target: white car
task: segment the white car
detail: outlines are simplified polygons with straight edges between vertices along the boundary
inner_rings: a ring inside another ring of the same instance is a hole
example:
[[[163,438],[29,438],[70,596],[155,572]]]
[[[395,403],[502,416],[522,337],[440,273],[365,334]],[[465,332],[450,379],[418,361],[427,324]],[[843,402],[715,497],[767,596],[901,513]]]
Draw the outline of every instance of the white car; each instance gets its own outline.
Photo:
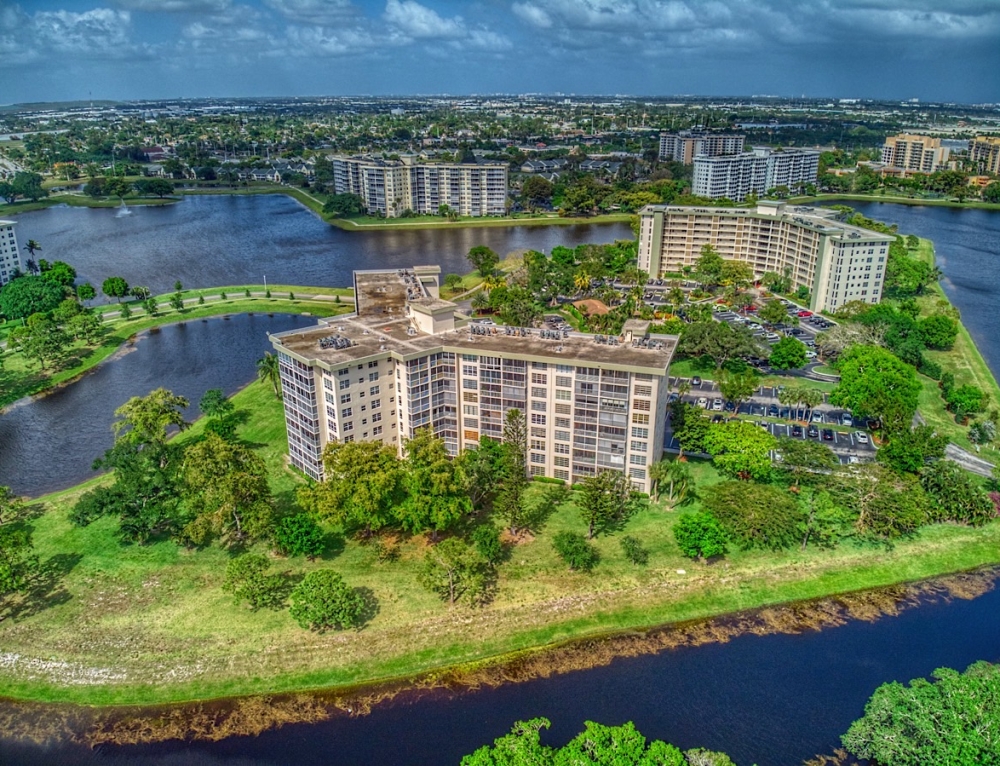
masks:
[[[697,407],[708,408],[708,399],[705,397],[700,397],[697,401]]]
[[[844,413],[842,417],[842,425],[847,426],[853,426],[853,419],[850,413]]]
[[[856,441],[860,444],[869,444],[869,439],[868,435],[864,432],[858,431],[854,435]]]
[[[723,402],[721,398],[714,399],[712,409],[715,411],[722,411],[723,407]]]
[[[812,423],[824,423],[824,417],[823,413],[817,410],[814,410],[812,416]]]
[[[807,359],[816,359],[818,354],[814,351],[810,350],[808,350],[805,355]]]

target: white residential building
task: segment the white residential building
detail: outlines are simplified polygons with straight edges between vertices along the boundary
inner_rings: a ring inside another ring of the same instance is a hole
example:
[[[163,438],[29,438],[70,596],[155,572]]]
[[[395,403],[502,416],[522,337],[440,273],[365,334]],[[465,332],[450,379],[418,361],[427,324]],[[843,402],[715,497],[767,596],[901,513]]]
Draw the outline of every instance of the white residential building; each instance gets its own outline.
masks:
[[[388,160],[371,157],[332,157],[335,192],[356,194],[362,198],[370,214],[380,214],[386,217],[398,217],[408,210],[420,214],[437,214],[442,204],[464,216],[501,216],[506,214],[508,167],[507,163],[461,163],[417,162],[415,157],[408,155],[399,160]]]
[[[330,441],[374,440],[393,446],[402,456],[406,439],[425,426],[443,439],[450,454],[476,447],[483,436],[502,441],[504,420],[509,409],[522,409],[528,430],[527,461],[529,474],[575,482],[609,469],[624,472],[638,489],[649,492],[649,467],[662,456],[668,389],[667,369],[678,339],[673,336],[648,336],[649,323],[631,319],[618,337],[534,329],[498,327],[472,322],[456,312],[456,305],[438,298],[439,267],[416,267],[410,270],[356,271],[354,277],[357,314],[321,320],[317,327],[270,336],[279,358],[291,463],[315,479],[323,478],[322,451]]]
[[[0,286],[6,284],[13,276],[24,271],[25,266],[21,256],[14,230],[15,222],[8,220],[0,220]]]
[[[737,201],[742,201],[752,194],[760,196],[777,187],[784,186],[791,190],[801,185],[816,184],[820,151],[808,149],[789,149],[777,151],[766,148],[756,148],[750,152],[721,156],[697,156],[694,160],[692,191],[695,195],[714,199],[723,197]]]
[[[715,156],[740,154],[744,151],[745,134],[734,134],[705,131],[681,131],[675,134],[660,134],[659,159],[670,159],[688,165],[692,164],[696,156]]]
[[[743,261],[749,264],[758,279],[768,272],[787,275],[795,288],[805,286],[810,292],[810,307],[817,311],[834,311],[851,301],[878,303],[882,295],[889,246],[893,237],[842,223],[836,219],[836,210],[789,205],[783,202],[760,201],[755,209],[651,205],[640,210],[640,229],[638,249],[638,267],[654,277],[680,272],[686,267],[694,266],[705,244],[714,247],[723,258]]]

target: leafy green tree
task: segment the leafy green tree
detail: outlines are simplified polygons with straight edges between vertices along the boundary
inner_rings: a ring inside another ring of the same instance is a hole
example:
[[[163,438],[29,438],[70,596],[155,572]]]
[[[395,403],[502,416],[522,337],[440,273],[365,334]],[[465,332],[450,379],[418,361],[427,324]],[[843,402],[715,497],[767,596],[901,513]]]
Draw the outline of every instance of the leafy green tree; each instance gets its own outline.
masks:
[[[528,482],[526,470],[527,432],[524,415],[520,409],[512,408],[506,413],[503,435],[501,477],[494,507],[499,517],[503,519],[512,536],[517,534],[523,522],[526,511],[525,496]]]
[[[36,276],[23,276],[9,282],[0,289],[0,311],[7,319],[23,319],[34,314],[50,312],[56,308],[64,298],[64,291],[60,285],[52,281]]]
[[[96,291],[92,284],[85,282],[76,287],[76,292],[78,300],[83,301],[88,301],[96,298]]]
[[[727,550],[727,535],[717,520],[712,514],[705,512],[683,513],[673,528],[673,534],[678,546],[684,555],[693,559],[705,559],[725,554]]]
[[[841,739],[846,749],[857,757],[888,766],[925,766],[929,764],[948,764],[952,766],[992,766],[999,762],[997,744],[1000,740],[1000,666],[978,661],[962,673],[944,667],[933,672],[931,681],[921,678],[910,681],[909,687],[894,681],[881,685],[866,704],[863,717],[854,722]]]
[[[751,479],[762,480],[770,477],[771,467],[770,453],[776,447],[776,440],[770,433],[747,421],[732,421],[711,426],[705,438],[705,446],[719,470],[728,475],[745,480]]]
[[[47,191],[42,187],[43,179],[40,174],[31,172],[16,172],[11,182],[11,189],[15,199],[19,196],[35,201],[49,195]]]
[[[505,735],[495,740],[493,746],[485,746],[464,757],[461,762],[461,766],[554,766],[555,749],[540,744],[540,730],[550,728],[550,720],[543,717],[515,723],[510,734]]]
[[[363,198],[355,194],[344,193],[332,195],[323,206],[323,213],[334,215],[338,217],[349,217],[361,215],[365,213],[366,209]]]
[[[203,415],[210,418],[223,418],[233,413],[235,409],[233,402],[227,397],[221,388],[207,390],[200,399],[199,404],[199,408]]]
[[[76,270],[68,264],[62,261],[53,261],[47,268],[42,270],[40,276],[45,279],[67,288],[72,287],[77,275]]]
[[[280,365],[278,356],[269,352],[265,352],[264,356],[257,361],[256,366],[258,380],[264,383],[269,383],[272,387],[276,397],[282,399],[281,388]]]
[[[762,353],[761,346],[750,329],[744,326],[734,326],[726,323],[710,320],[702,322],[694,322],[685,327],[678,345],[678,352],[689,357],[710,356],[718,367],[722,367],[731,360],[740,358],[756,356]]]
[[[734,481],[726,481],[708,488],[703,493],[702,504],[719,522],[731,540],[742,549],[759,548],[777,550],[788,547],[798,541],[803,515],[793,495],[786,490],[776,486]]]
[[[644,766],[686,766],[685,758],[678,748],[661,741],[648,742],[631,722],[618,726],[607,726],[587,721],[583,732],[561,748],[555,758],[555,766],[607,766],[613,764]]]
[[[952,317],[941,314],[936,314],[931,316],[920,319],[917,323],[919,335],[924,344],[929,348],[946,350],[952,348],[957,337],[958,331],[958,324]]]
[[[780,339],[772,348],[769,360],[770,365],[776,369],[781,370],[800,369],[808,362],[806,345],[795,338],[787,336]]]
[[[996,204],[1000,204],[1000,182],[992,182],[983,189],[982,196],[984,201]]]
[[[584,480],[581,485],[577,504],[584,522],[588,525],[588,539],[592,539],[598,531],[606,531],[629,516],[635,510],[637,498],[627,477],[620,471],[606,470]]]
[[[477,269],[481,277],[485,278],[493,273],[500,259],[497,253],[487,246],[483,245],[479,245],[470,249],[467,257],[472,266]]]
[[[637,538],[633,536],[623,536],[620,541],[620,545],[625,556],[632,564],[639,565],[644,565],[648,563],[649,557],[649,551],[643,547],[641,541]]]
[[[685,761],[688,766],[736,766],[735,762],[726,754],[721,752],[712,751],[702,748],[694,748],[684,752]]]
[[[306,507],[314,509],[321,518],[350,529],[359,529],[367,536],[392,523],[396,517],[396,509],[405,497],[403,485],[403,465],[397,460],[395,448],[375,442],[352,442],[348,443],[330,442],[324,452],[325,481],[313,487],[300,490],[300,498]]]
[[[121,298],[129,295],[129,287],[124,278],[113,276],[104,280],[102,284],[102,291],[105,296],[116,298],[120,304]]]
[[[966,384],[952,389],[948,394],[946,399],[948,408],[955,414],[956,421],[965,422],[970,416],[985,411],[989,397],[981,389],[974,385]]]
[[[918,425],[910,429],[904,429],[892,434],[887,443],[878,450],[876,457],[877,461],[889,467],[895,471],[914,474],[918,473],[928,462],[941,459],[944,455],[948,440],[947,436],[938,435],[932,427],[925,425]]]
[[[702,247],[700,255],[695,264],[695,273],[697,274],[699,281],[708,286],[721,284],[723,268],[725,261],[712,245],[707,244]]]
[[[841,380],[830,396],[831,403],[848,409],[857,415],[873,417],[880,421],[887,432],[893,433],[908,427],[916,410],[921,386],[913,367],[901,361],[885,349],[873,346],[857,345],[847,350],[839,361]]]
[[[169,300],[169,304],[174,310],[179,311],[183,309],[184,305],[184,301],[181,293],[178,292],[173,294]]]
[[[331,629],[337,630],[360,626],[364,620],[366,605],[364,596],[346,584],[340,574],[330,569],[308,572],[300,583],[295,587],[290,596],[289,613],[301,627],[319,632]]]
[[[82,340],[91,345],[96,345],[104,336],[105,328],[101,316],[89,309],[80,312],[70,319],[65,328],[68,333],[78,340]]]
[[[571,570],[590,572],[599,561],[599,555],[596,549],[583,535],[573,532],[565,531],[557,534],[553,540],[553,547],[561,559],[568,564]]]
[[[487,598],[490,584],[490,567],[473,546],[458,538],[449,538],[431,547],[427,552],[424,563],[418,578],[422,585],[453,605],[460,602],[476,605],[481,603]]]
[[[500,563],[504,554],[504,546],[501,539],[500,529],[494,523],[488,522],[477,526],[470,535],[471,542],[483,560],[494,566]]]
[[[461,275],[453,273],[448,273],[444,278],[443,282],[445,286],[453,290],[457,288],[462,284],[463,278]]]
[[[763,320],[773,325],[777,325],[785,322],[788,318],[788,313],[787,308],[780,300],[772,299],[763,306],[758,313],[759,317]]]
[[[290,516],[286,516],[279,521],[275,529],[275,544],[278,551],[287,556],[306,556],[310,561],[322,554],[326,546],[326,536],[311,514],[305,513],[298,513]]]
[[[758,387],[758,380],[757,375],[751,368],[739,372],[721,371],[718,377],[718,384],[720,392],[725,399],[733,404],[737,413],[741,406],[752,398]]]
[[[415,432],[413,438],[405,441],[406,460],[404,484],[408,495],[398,511],[403,528],[413,533],[431,530],[432,539],[436,540],[439,533],[453,525],[472,511],[472,504],[467,492],[465,480],[459,464],[450,459],[443,439],[434,435],[430,428],[421,428]]]
[[[6,486],[0,486],[0,605],[7,596],[26,590],[32,578],[38,572],[39,561],[34,552],[29,529],[18,523],[23,512],[23,502]]]
[[[130,306],[126,303],[127,304],[122,304],[119,310],[119,315],[121,319],[126,320],[130,319],[132,315],[132,311]]]
[[[663,493],[667,502],[672,507],[683,503],[695,494],[695,482],[688,463],[679,459],[665,459],[650,466],[651,493],[654,501],[658,502]]]
[[[500,442],[485,436],[481,436],[478,445],[475,449],[465,449],[458,456],[457,460],[466,479],[466,489],[475,508],[481,509],[490,503],[501,484],[504,467],[504,450]]]
[[[670,404],[671,414],[671,426],[673,435],[678,441],[682,452],[691,452],[702,453],[707,451],[705,441],[712,426],[711,422],[697,405],[678,399]]]
[[[849,511],[853,535],[859,539],[889,544],[895,539],[912,533],[928,520],[928,500],[916,477],[908,475],[900,475],[877,463],[863,465],[847,467],[838,471],[831,486],[831,493],[836,501]]]
[[[531,293],[527,289],[519,287],[512,287],[505,291],[502,303],[499,307],[499,318],[503,324],[516,327],[532,327],[541,316],[542,312]]]
[[[246,553],[234,557],[228,562],[221,590],[232,594],[237,605],[246,602],[253,611],[263,608],[281,608],[284,602],[283,579],[280,575],[267,573],[270,567],[270,563],[266,556],[250,553]]]
[[[521,191],[521,198],[526,207],[533,207],[550,202],[553,194],[553,184],[546,179],[540,176],[531,176],[524,181]]]
[[[28,317],[24,326],[15,328],[9,335],[9,342],[27,357],[38,362],[43,371],[49,364],[57,364],[66,354],[71,338],[46,314],[37,313]]]
[[[203,545],[214,537],[219,537],[228,545],[251,543],[269,536],[273,530],[273,502],[267,478],[266,466],[262,458],[246,446],[227,441],[216,434],[208,433],[203,440],[187,447],[184,455],[182,492],[187,506],[193,517],[185,526],[182,534],[184,539],[196,545]]]
[[[951,460],[938,460],[923,467],[920,472],[920,482],[929,499],[929,516],[936,521],[949,521],[967,524],[973,526],[981,526],[993,520],[997,515],[993,502],[982,488],[972,481],[968,473]]]

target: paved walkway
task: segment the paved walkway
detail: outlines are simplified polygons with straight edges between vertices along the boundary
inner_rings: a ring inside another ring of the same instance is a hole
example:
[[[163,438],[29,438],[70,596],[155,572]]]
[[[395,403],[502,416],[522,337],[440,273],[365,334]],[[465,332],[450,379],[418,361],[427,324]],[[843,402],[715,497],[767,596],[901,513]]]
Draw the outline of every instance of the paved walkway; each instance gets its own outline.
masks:
[[[322,294],[300,293],[295,300],[311,300],[338,303],[338,298],[341,304],[353,305],[354,301],[353,296],[339,296]],[[114,309],[110,311],[101,311],[102,320],[120,317],[120,309]],[[221,292],[213,294],[202,294],[207,304],[211,301],[222,301]],[[184,306],[188,307],[200,305],[198,296],[184,299]],[[227,294],[227,299],[245,299],[245,291],[236,291]],[[266,298],[266,291],[251,291],[250,296],[254,298]],[[284,293],[276,295],[272,293],[272,297],[281,298]],[[158,306],[164,302],[161,295],[158,301]]]

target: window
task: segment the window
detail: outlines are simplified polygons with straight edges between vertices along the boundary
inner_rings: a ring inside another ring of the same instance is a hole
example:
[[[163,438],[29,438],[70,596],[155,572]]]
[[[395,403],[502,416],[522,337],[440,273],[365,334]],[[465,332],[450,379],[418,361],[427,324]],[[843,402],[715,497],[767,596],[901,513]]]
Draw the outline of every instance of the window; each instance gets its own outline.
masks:
[[[555,454],[569,454],[570,450],[569,444],[560,444],[556,443],[554,447]],[[567,436],[568,439],[568,433]]]
[[[534,371],[531,375],[531,382],[534,384],[547,385],[547,374],[543,373],[534,373]]]
[[[572,409],[570,404],[556,403],[554,407],[556,414],[565,415],[570,415]]]
[[[372,387],[371,387],[369,392],[371,396],[376,396],[380,394],[380,386],[374,386]]]
[[[542,398],[547,398],[547,389],[538,387],[532,387],[531,392],[531,397]]]
[[[553,462],[555,466],[569,468],[569,456],[554,456]]]
[[[556,417],[555,420],[555,426],[558,428],[565,428],[567,429],[571,427],[571,422],[569,418]]]
[[[647,442],[642,441],[638,441],[632,440],[629,448],[633,451],[642,452],[646,452],[648,446]]]
[[[383,430],[383,426],[378,426],[374,428],[372,432],[373,436],[378,436],[382,434]]]
[[[546,425],[546,415],[533,412],[531,415],[531,423],[534,425]]]
[[[568,431],[556,430],[554,433],[554,439],[561,441],[570,441],[570,432]]]
[[[632,416],[632,422],[636,424],[645,425],[649,425],[649,414],[644,414],[634,413]]]
[[[629,461],[631,465],[645,466],[647,459],[645,455],[632,454]]]
[[[478,382],[476,379],[468,378],[463,378],[463,389],[471,389],[475,390],[478,386]]]
[[[341,412],[341,418],[347,418],[352,416],[353,412],[351,407],[346,407]]]
[[[534,411],[543,412],[547,412],[547,406],[546,401],[532,400],[531,405],[531,409]]]
[[[344,379],[339,381],[339,390],[346,390],[350,385],[350,379]]]
[[[650,411],[650,400],[645,400],[637,399],[633,401],[633,409],[643,411]]]
[[[572,378],[567,376],[557,376],[555,380],[557,388],[558,387],[572,388]]]
[[[636,385],[634,388],[634,394],[637,396],[651,396],[652,392],[651,386],[641,385]]]
[[[545,476],[545,471],[544,466],[532,465],[528,467],[530,476]]]
[[[478,377],[478,368],[473,365],[462,365],[462,372],[463,376],[470,377]]]
[[[349,368],[344,368],[337,371],[337,375],[339,376],[343,376],[348,374],[349,372]]]
[[[530,449],[540,451],[545,451],[545,442],[541,440],[533,439],[530,442]]]
[[[461,357],[463,361],[476,362],[478,361],[478,356],[473,354],[462,354]]]
[[[545,456],[546,455],[532,452],[531,455],[531,462],[538,464],[545,464]]]
[[[572,397],[572,391],[569,390],[557,389],[555,393],[555,399],[563,401],[571,401]]]
[[[546,435],[546,429],[541,427],[531,427],[531,436],[534,437],[544,439]]]
[[[645,480],[646,476],[646,472],[645,469],[635,468],[629,468],[629,477],[637,479]]]
[[[368,369],[372,369],[377,367],[379,363],[376,359],[375,361],[370,361],[368,364]]]
[[[379,378],[379,374],[378,372],[374,372],[369,374],[368,379],[369,382],[373,382],[378,380]]]
[[[475,405],[463,405],[463,415],[476,416],[478,415],[478,407]]]
[[[648,428],[632,427],[631,432],[632,437],[645,439],[648,438],[649,430]]]
[[[340,396],[340,403],[342,404],[346,404],[351,402],[351,395],[349,394],[344,394]]]
[[[463,401],[465,402],[478,403],[478,394],[471,392],[463,392]]]
[[[342,439],[343,443],[352,443],[354,440],[353,436],[346,436]],[[344,430],[348,430],[350,429],[346,429]]]
[[[371,417],[372,422],[375,423],[380,422],[382,419],[382,414],[380,413],[373,413]]]
[[[343,429],[344,433],[352,431],[354,427],[353,422],[347,422],[343,424]]]
[[[370,407],[373,410],[378,409],[381,405],[381,399],[371,402]]]
[[[565,481],[569,481],[569,472],[566,470],[554,470],[553,473],[554,478],[560,479]]]
[[[546,370],[548,367],[548,363],[538,362],[532,362],[532,369],[539,370]]]

